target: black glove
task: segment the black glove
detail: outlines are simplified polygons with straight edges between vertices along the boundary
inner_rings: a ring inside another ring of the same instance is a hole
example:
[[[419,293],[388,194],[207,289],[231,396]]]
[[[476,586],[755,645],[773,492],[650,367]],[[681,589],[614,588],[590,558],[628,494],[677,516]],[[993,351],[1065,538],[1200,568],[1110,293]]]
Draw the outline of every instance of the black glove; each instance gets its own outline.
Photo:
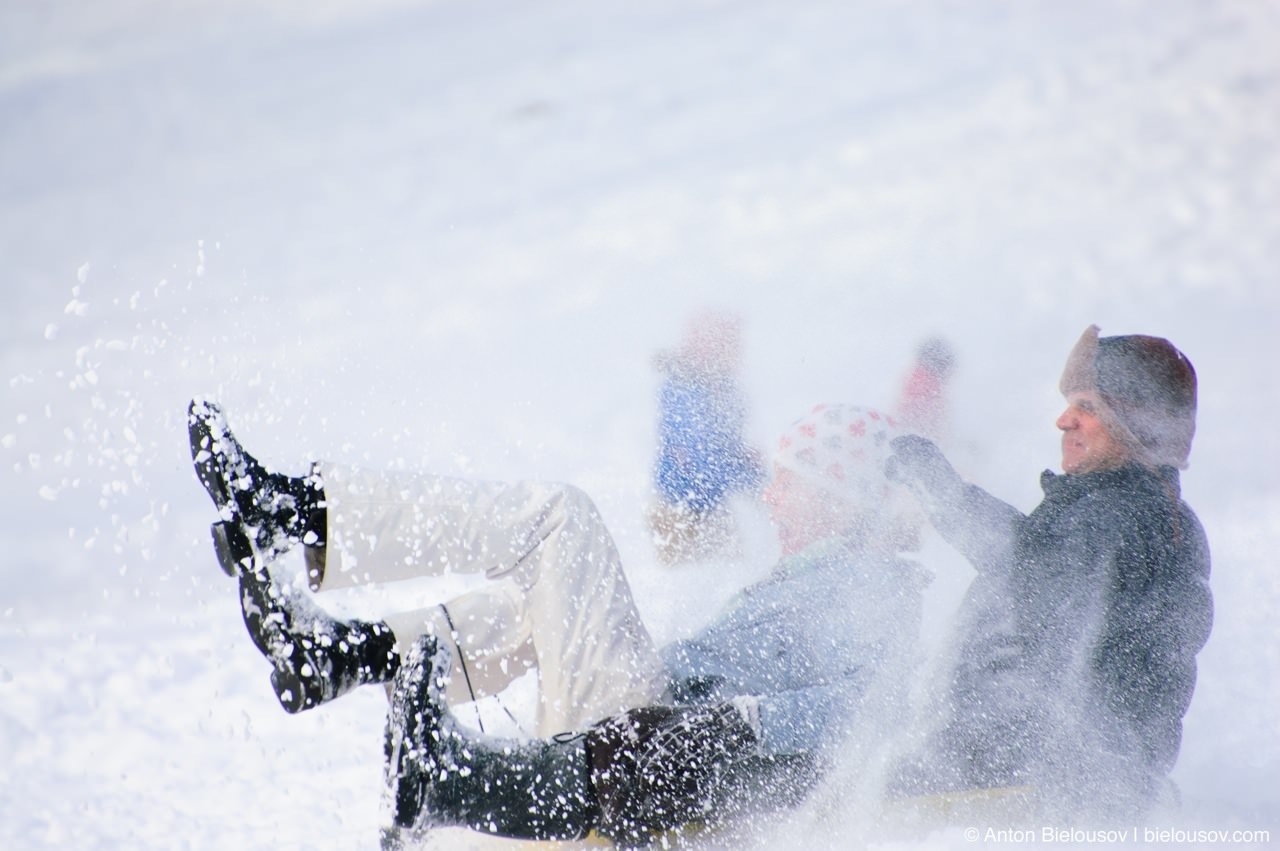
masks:
[[[885,462],[885,474],[888,479],[905,485],[926,501],[937,501],[947,505],[955,505],[962,496],[964,483],[938,447],[929,439],[909,433],[894,439],[890,443],[893,453]]]
[[[657,804],[670,803],[665,809],[675,812],[683,805],[704,800],[710,782],[723,767],[753,751],[758,743],[758,736],[744,709],[732,701],[713,706],[690,708],[659,727],[651,738],[641,746],[638,757],[639,778],[649,787],[652,801]]]
[[[596,725],[587,733],[587,748],[592,767],[592,780],[601,809],[601,832],[624,844],[646,841],[652,834],[701,818],[720,774],[728,765],[755,752],[759,739],[744,709],[732,701],[712,706],[675,708],[650,707],[629,712]]]

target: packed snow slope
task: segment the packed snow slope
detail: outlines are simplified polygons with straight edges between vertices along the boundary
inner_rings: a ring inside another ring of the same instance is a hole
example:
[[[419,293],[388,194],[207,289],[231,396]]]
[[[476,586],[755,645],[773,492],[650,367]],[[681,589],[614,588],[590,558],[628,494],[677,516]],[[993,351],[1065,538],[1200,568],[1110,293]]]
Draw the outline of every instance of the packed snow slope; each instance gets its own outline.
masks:
[[[1204,521],[1213,549],[1217,612],[1176,771],[1189,825],[1280,833],[1280,586],[1274,553],[1280,548],[1280,383],[1280,4],[1264,0],[733,2],[709,0],[499,2],[54,0],[0,5],[0,542],[0,848],[376,848],[384,697],[371,688],[298,718],[280,712],[207,541],[210,506],[190,470],[183,417],[197,392],[220,398],[250,450],[288,472],[319,456],[482,477],[568,479],[592,492],[615,531],[643,612],[659,640],[689,629],[776,554],[767,525],[752,524],[744,560],[674,569],[659,566],[642,520],[654,437],[654,349],[673,343],[691,311],[710,304],[743,314],[753,438],[765,446],[814,401],[890,405],[919,339],[943,333],[960,355],[952,394],[956,459],[967,476],[1026,511],[1038,501],[1037,473],[1057,462],[1057,378],[1066,352],[1085,326],[1171,337],[1194,361],[1201,379],[1199,430],[1183,493]],[[933,540],[929,641],[938,648],[968,568]],[[370,612],[443,593],[435,586],[332,598],[334,611]],[[827,815],[808,835],[877,844],[856,818]],[[907,843],[972,848],[957,825]],[[759,834],[759,846],[787,847],[787,834]]]

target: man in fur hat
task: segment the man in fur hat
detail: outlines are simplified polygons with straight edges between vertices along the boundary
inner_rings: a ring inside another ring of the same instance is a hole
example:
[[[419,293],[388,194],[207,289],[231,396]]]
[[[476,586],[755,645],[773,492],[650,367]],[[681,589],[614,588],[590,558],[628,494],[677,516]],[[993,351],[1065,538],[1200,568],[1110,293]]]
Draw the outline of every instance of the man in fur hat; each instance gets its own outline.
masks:
[[[1070,818],[1130,817],[1149,808],[1168,792],[1167,776],[1179,752],[1182,721],[1195,685],[1196,655],[1208,638],[1212,622],[1208,546],[1201,524],[1180,496],[1179,470],[1186,468],[1195,429],[1196,376],[1190,361],[1167,340],[1148,336],[1103,337],[1092,325],[1071,351],[1059,386],[1068,403],[1060,418],[1063,474],[1043,473],[1044,501],[1027,516],[961,479],[932,442],[916,436],[897,438],[888,472],[915,491],[935,528],[979,571],[961,606],[954,664],[944,690],[939,723],[921,752],[904,764],[896,783],[898,792],[912,794],[996,787],[1034,788],[1047,814]]]

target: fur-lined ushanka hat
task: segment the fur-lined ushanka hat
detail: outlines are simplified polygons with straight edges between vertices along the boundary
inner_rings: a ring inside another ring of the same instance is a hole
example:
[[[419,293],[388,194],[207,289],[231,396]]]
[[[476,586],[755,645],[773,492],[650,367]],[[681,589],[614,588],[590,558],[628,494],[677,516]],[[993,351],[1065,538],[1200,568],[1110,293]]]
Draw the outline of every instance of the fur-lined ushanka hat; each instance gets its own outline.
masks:
[[[1104,406],[1100,413],[1115,435],[1133,449],[1135,459],[1148,465],[1186,468],[1194,434],[1197,402],[1197,380],[1195,370],[1185,355],[1165,338],[1140,335],[1099,337],[1099,326],[1093,325],[1086,330],[1069,355],[1060,383],[1062,395],[1087,391],[1096,393]]]

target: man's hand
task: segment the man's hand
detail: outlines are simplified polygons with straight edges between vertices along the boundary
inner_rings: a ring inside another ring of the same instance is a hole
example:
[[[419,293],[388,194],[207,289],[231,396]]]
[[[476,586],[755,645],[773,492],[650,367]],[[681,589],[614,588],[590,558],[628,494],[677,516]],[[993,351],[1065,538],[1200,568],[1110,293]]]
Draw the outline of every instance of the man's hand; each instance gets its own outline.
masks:
[[[893,453],[885,463],[885,474],[888,479],[905,485],[927,502],[939,502],[946,505],[955,505],[962,496],[964,483],[938,447],[931,441],[918,435],[908,434],[893,439],[890,444]]]

